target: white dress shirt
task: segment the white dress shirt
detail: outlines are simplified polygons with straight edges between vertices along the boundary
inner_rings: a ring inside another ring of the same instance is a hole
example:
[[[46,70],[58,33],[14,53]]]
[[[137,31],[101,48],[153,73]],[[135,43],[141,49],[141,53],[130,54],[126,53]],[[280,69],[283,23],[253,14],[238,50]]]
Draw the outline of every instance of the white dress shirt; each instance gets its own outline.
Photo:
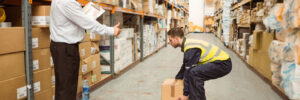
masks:
[[[81,5],[75,0],[52,0],[51,8],[50,13],[50,37],[52,41],[57,42],[61,42],[71,44],[77,43],[82,41],[84,37],[85,30],[88,30],[94,33],[102,35],[105,34],[112,35],[114,34],[114,30],[112,27],[108,27],[99,23],[98,21],[91,19],[84,14]]]

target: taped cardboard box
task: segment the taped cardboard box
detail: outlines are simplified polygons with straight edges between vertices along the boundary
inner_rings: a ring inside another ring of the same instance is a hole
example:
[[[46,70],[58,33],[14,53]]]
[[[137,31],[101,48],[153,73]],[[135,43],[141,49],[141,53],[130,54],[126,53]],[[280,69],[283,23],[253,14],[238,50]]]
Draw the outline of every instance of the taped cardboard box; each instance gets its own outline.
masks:
[[[46,49],[37,49],[33,50],[33,70],[36,71],[42,70],[45,69],[50,68],[51,64],[51,56],[50,49],[48,48],[44,48]]]
[[[92,83],[95,84],[99,82],[100,82],[101,78],[101,74],[102,76],[101,71],[101,67],[99,66],[100,67],[96,67],[96,68],[92,70]]]
[[[25,38],[24,27],[12,27],[10,28],[0,28],[0,36],[1,34],[0,41],[0,54],[4,54],[16,52],[25,51]]]
[[[96,42],[101,40],[101,36],[100,35],[95,33],[90,33],[92,32],[88,31],[87,32],[85,35],[83,40],[81,41],[84,42],[90,42],[91,41]]]
[[[50,48],[50,32],[49,28],[32,28],[32,47],[33,49],[37,49]]]
[[[79,49],[80,59],[84,59],[92,55],[91,53],[92,43],[90,42],[84,42],[79,44]]]
[[[10,54],[0,55],[0,65],[1,63],[0,69],[0,73],[1,73],[0,77],[0,81],[7,80],[7,79],[11,79],[11,78],[20,76],[25,75],[25,64],[24,60],[25,62],[24,52],[18,52],[20,53],[16,53]]]
[[[100,67],[100,55],[99,53],[95,55],[93,55],[85,59],[80,62],[80,72],[79,70],[80,74],[84,74],[83,75],[90,72],[97,67]]]
[[[167,79],[166,79],[162,85],[162,91],[161,89],[162,96],[162,100],[176,100],[181,96],[183,95],[183,80]]]
[[[49,5],[42,5],[38,6],[33,6],[32,9],[32,26],[44,27],[48,27],[50,22],[50,12],[51,6]]]
[[[54,100],[54,96],[52,88],[50,89],[49,89],[39,93],[36,93],[34,98],[36,99],[34,100]]]
[[[26,79],[25,75],[24,75],[2,81],[0,81],[0,98],[4,100],[15,100],[22,99],[26,98],[27,94],[26,83]],[[35,93],[39,93],[49,89],[51,89],[51,73],[50,69],[44,69],[46,70],[37,71],[39,72],[34,72],[34,91]]]

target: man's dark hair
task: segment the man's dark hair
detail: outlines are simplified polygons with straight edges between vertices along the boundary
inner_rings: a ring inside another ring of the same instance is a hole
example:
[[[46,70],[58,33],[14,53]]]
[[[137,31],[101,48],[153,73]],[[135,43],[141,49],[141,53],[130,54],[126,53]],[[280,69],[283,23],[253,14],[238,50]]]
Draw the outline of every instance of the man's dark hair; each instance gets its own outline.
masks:
[[[177,28],[172,28],[172,29],[168,31],[168,35],[170,35],[172,37],[178,37],[183,38],[184,36],[184,32],[182,28],[183,27],[175,27]]]

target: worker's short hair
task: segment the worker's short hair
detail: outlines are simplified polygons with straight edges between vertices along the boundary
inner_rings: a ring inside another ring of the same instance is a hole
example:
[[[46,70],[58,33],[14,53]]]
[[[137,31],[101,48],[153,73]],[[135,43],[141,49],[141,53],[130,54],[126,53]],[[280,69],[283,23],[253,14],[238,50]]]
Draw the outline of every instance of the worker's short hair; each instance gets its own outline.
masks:
[[[184,27],[177,27],[175,28],[171,28],[173,29],[169,30],[167,34],[172,37],[178,37],[183,38],[184,36],[184,32],[182,28]]]

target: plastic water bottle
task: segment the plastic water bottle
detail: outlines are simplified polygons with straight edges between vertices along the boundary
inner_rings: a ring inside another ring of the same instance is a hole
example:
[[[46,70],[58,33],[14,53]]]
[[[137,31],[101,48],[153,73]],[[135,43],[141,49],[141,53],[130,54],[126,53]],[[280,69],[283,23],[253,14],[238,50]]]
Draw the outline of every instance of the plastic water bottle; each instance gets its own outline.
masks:
[[[90,94],[90,89],[89,84],[87,78],[88,77],[84,77],[84,80],[82,82],[82,89],[83,87],[82,95],[82,100],[89,100]]]

